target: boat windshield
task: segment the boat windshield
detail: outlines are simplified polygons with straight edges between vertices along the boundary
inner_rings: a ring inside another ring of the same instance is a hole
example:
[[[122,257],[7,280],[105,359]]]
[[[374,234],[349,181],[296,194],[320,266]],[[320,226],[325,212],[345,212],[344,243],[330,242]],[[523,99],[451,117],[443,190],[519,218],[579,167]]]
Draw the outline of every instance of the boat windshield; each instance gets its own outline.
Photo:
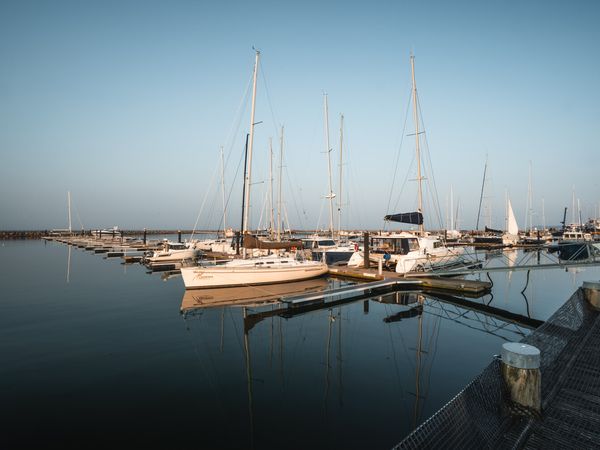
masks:
[[[373,247],[376,251],[387,252],[393,254],[406,254],[412,251],[419,251],[419,243],[417,237],[411,237],[409,238],[397,238],[377,239],[373,239],[372,243]]]

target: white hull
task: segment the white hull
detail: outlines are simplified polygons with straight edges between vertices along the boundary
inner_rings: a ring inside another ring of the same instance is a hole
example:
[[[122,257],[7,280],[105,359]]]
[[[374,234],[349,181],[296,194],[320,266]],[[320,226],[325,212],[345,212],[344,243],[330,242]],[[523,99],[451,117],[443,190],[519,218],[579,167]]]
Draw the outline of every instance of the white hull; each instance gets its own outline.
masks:
[[[403,274],[411,272],[426,272],[438,268],[455,265],[464,261],[463,255],[464,251],[461,247],[450,250],[444,248],[443,250],[435,253],[421,254],[391,255],[390,263],[395,265],[395,272]],[[364,266],[364,253],[361,251],[353,254],[348,263],[348,267],[360,267]],[[369,258],[371,262],[378,264],[380,260],[384,260],[383,254],[377,253],[372,253]]]
[[[272,284],[299,281],[318,277],[327,273],[328,269],[327,265],[321,262],[313,261],[297,261],[292,258],[265,257],[245,260],[234,260],[221,265],[182,268],[181,273],[186,289],[194,289]]]
[[[151,264],[163,263],[170,262],[179,262],[188,259],[194,259],[200,256],[202,252],[200,250],[192,249],[188,249],[184,250],[174,250],[165,252],[163,251],[154,252],[154,256],[146,258],[146,261]]]

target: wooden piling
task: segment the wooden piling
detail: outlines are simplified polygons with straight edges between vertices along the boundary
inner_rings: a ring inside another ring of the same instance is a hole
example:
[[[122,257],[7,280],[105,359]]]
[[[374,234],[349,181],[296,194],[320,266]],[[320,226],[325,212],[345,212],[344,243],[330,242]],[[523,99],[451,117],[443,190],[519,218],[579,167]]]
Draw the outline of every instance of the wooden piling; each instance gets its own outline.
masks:
[[[513,406],[510,410],[511,414],[528,416],[541,414],[541,383],[540,360],[540,351],[536,347],[526,344],[511,342],[503,344],[502,349],[502,356],[501,371],[506,391],[510,397],[510,401]]]
[[[585,281],[582,286],[584,297],[589,304],[595,309],[600,310],[600,282],[589,282]]]

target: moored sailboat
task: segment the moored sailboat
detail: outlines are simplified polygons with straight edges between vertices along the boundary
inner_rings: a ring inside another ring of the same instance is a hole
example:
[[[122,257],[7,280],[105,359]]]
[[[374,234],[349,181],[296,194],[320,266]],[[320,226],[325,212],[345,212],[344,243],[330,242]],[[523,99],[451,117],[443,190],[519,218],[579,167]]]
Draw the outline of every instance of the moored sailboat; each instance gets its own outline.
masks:
[[[246,258],[248,244],[247,239],[243,249],[244,259],[235,259],[219,265],[190,267],[180,269],[186,289],[194,289],[256,285],[263,285],[304,280],[318,277],[327,273],[329,267],[323,262],[302,260],[297,257],[302,256],[297,253],[295,258],[290,256],[285,257],[274,254],[264,257],[254,257]],[[244,191],[242,225],[242,238],[249,236],[249,206],[251,182],[252,154],[255,120],[255,108],[257,80],[260,52],[256,50],[253,78],[253,87],[250,126],[247,149],[247,170],[244,175]]]
[[[423,216],[422,182],[421,165],[419,120],[417,94],[414,67],[414,56],[411,56],[412,90],[413,111],[415,126],[418,197],[418,210],[413,212],[386,215],[383,220],[418,225],[419,229],[418,233],[400,232],[373,235],[370,239],[369,259],[377,263],[381,260],[388,267],[395,267],[396,273],[420,272],[455,266],[464,262],[464,249],[460,247],[449,248],[439,238],[429,235],[424,231]],[[348,266],[359,266],[364,265],[364,251],[356,251],[349,260]]]

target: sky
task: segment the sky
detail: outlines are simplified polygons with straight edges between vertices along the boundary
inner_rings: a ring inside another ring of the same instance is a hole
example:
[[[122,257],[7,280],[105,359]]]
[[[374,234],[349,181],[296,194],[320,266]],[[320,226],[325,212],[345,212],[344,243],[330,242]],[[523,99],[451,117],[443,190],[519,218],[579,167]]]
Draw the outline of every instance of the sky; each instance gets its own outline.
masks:
[[[339,194],[340,117],[343,113],[342,194],[335,197],[335,212],[340,198],[343,228],[381,229],[384,214],[413,211],[417,206],[414,122],[412,117],[410,55],[414,53],[426,195],[423,209],[428,229],[448,227],[451,216],[461,229],[478,226],[504,227],[506,198],[510,198],[518,223],[558,225],[567,206],[567,222],[579,207],[583,220],[600,214],[600,188],[597,173],[600,160],[600,3],[593,1],[372,1],[368,2],[206,1],[1,1],[0,7],[0,230],[65,228],[68,224],[67,191],[71,196],[73,229],[118,226],[122,228],[214,229],[223,226],[222,177],[226,200],[225,225],[239,229],[244,142],[250,127],[251,80],[256,49],[260,49],[252,169],[251,222],[254,227],[266,224],[271,177],[277,199],[281,129],[283,125],[282,214],[293,229],[328,228],[328,171],[324,119],[324,93],[328,100],[333,192]],[[273,153],[273,177],[269,176],[271,138]],[[220,147],[227,163],[221,176]],[[480,207],[484,167],[487,178]]]

